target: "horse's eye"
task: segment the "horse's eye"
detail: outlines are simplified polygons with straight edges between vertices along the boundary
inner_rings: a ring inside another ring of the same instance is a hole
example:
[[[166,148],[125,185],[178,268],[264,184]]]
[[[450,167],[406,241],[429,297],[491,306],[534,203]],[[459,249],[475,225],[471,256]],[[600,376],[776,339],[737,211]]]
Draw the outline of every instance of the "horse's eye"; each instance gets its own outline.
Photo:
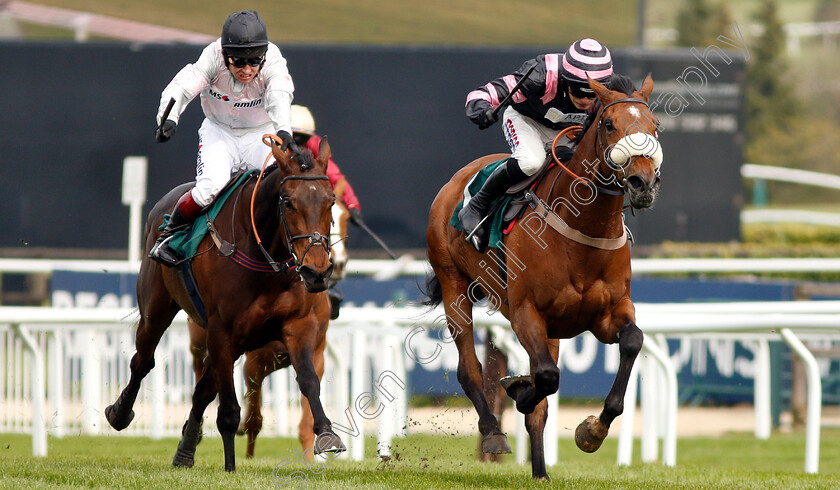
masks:
[[[611,120],[607,119],[604,124],[605,128],[608,132],[610,132],[614,131],[615,128],[613,123]]]
[[[282,201],[284,207],[289,210],[294,210],[294,206],[292,202],[289,198],[283,198]]]

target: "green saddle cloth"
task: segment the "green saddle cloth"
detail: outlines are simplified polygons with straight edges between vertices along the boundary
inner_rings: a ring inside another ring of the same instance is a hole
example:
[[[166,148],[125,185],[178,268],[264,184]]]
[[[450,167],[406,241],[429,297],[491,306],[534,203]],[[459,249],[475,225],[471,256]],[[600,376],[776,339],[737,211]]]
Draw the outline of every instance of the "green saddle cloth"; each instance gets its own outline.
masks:
[[[228,186],[226,190],[216,198],[207,210],[193,222],[192,226],[178,231],[173,236],[169,243],[170,248],[182,257],[193,257],[196,253],[199,245],[208,231],[207,220],[203,218],[204,215],[208,216],[211,221],[215,220],[223,205],[233,192],[237,188],[243,184],[253,174],[258,172],[258,170],[251,170],[240,175],[236,182]],[[170,220],[170,214],[166,214],[159,230],[163,230]]]
[[[497,199],[491,207],[496,206],[496,211],[491,217],[490,227],[489,242],[490,247],[498,248],[503,238],[504,220],[505,211],[513,197],[512,195],[506,195]],[[471,197],[476,194],[495,169],[506,162],[507,158],[489,164],[473,176],[467,186],[467,191]],[[450,225],[461,231],[465,231],[458,217],[458,214],[465,204],[463,199],[456,207],[450,221]],[[495,202],[501,199],[502,203],[498,205]]]

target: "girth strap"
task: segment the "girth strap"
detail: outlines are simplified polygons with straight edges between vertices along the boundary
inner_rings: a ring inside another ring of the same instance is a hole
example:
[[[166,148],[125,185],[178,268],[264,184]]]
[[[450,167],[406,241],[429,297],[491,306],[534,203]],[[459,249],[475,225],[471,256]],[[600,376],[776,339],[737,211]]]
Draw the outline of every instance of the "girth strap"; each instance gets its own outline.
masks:
[[[552,211],[546,207],[542,201],[529,190],[524,197],[529,201],[528,205],[552,228],[559,233],[567,238],[578,243],[604,250],[615,250],[619,249],[625,245],[627,241],[627,232],[622,222],[622,236],[615,238],[596,238],[590,237],[572,228],[563,220]]]

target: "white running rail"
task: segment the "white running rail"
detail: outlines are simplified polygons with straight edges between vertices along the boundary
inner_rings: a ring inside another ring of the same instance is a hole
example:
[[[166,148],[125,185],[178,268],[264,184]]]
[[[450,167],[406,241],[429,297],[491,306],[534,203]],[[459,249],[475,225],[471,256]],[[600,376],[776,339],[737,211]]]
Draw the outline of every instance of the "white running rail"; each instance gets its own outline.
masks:
[[[0,306],[0,379],[5,397],[0,422],[3,431],[33,433],[33,455],[46,456],[46,426],[59,438],[68,431],[113,434],[101,414],[104,407],[113,400],[127,381],[127,365],[133,350],[133,309],[64,309]],[[808,394],[805,466],[806,473],[818,473],[821,402],[820,379],[815,360],[801,340],[817,334],[821,339],[840,336],[840,301],[665,304],[636,304],[638,323],[647,335],[643,348],[656,362],[638,362],[634,372],[645,371],[641,388],[660,395],[652,399],[643,395],[642,408],[646,422],[642,435],[642,460],[657,460],[657,440],[662,439],[663,464],[676,465],[677,378],[664,337],[715,335],[759,342],[755,388],[757,437],[769,437],[769,357],[765,342],[781,337],[806,364]],[[328,367],[322,383],[326,409],[345,442],[353,459],[362,459],[365,425],[377,424],[379,455],[389,455],[391,438],[401,435],[406,424],[406,342],[417,326],[441,326],[442,308],[430,312],[417,307],[345,307],[328,332]],[[157,349],[157,363],[140,393],[134,425],[124,432],[152,436],[177,435],[188,411],[193,380],[182,313]],[[275,434],[291,435],[298,394],[289,370],[282,370],[265,387],[266,421],[277,418]],[[638,383],[634,374],[628,389],[619,441],[618,464],[629,464],[632,459],[632,424]],[[512,336],[499,335],[499,345],[508,352],[515,370],[527,371],[527,356]],[[474,314],[475,325],[493,328],[496,333],[511,331],[501,316],[477,307]],[[546,437],[547,465],[557,463],[557,438]],[[517,460],[525,463],[525,431],[517,427]],[[556,434],[556,409],[550,411],[548,427],[555,427],[549,435]],[[364,372],[369,364],[375,372]],[[212,433],[211,423],[204,428]]]

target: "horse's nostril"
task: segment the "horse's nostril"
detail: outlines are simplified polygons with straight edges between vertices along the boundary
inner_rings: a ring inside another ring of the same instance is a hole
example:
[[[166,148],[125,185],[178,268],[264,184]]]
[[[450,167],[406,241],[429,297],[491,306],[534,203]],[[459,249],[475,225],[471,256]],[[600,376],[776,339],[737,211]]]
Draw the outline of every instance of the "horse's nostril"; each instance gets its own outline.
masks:
[[[634,190],[640,190],[645,187],[644,182],[642,178],[636,175],[633,175],[627,178],[627,183],[630,188]]]

